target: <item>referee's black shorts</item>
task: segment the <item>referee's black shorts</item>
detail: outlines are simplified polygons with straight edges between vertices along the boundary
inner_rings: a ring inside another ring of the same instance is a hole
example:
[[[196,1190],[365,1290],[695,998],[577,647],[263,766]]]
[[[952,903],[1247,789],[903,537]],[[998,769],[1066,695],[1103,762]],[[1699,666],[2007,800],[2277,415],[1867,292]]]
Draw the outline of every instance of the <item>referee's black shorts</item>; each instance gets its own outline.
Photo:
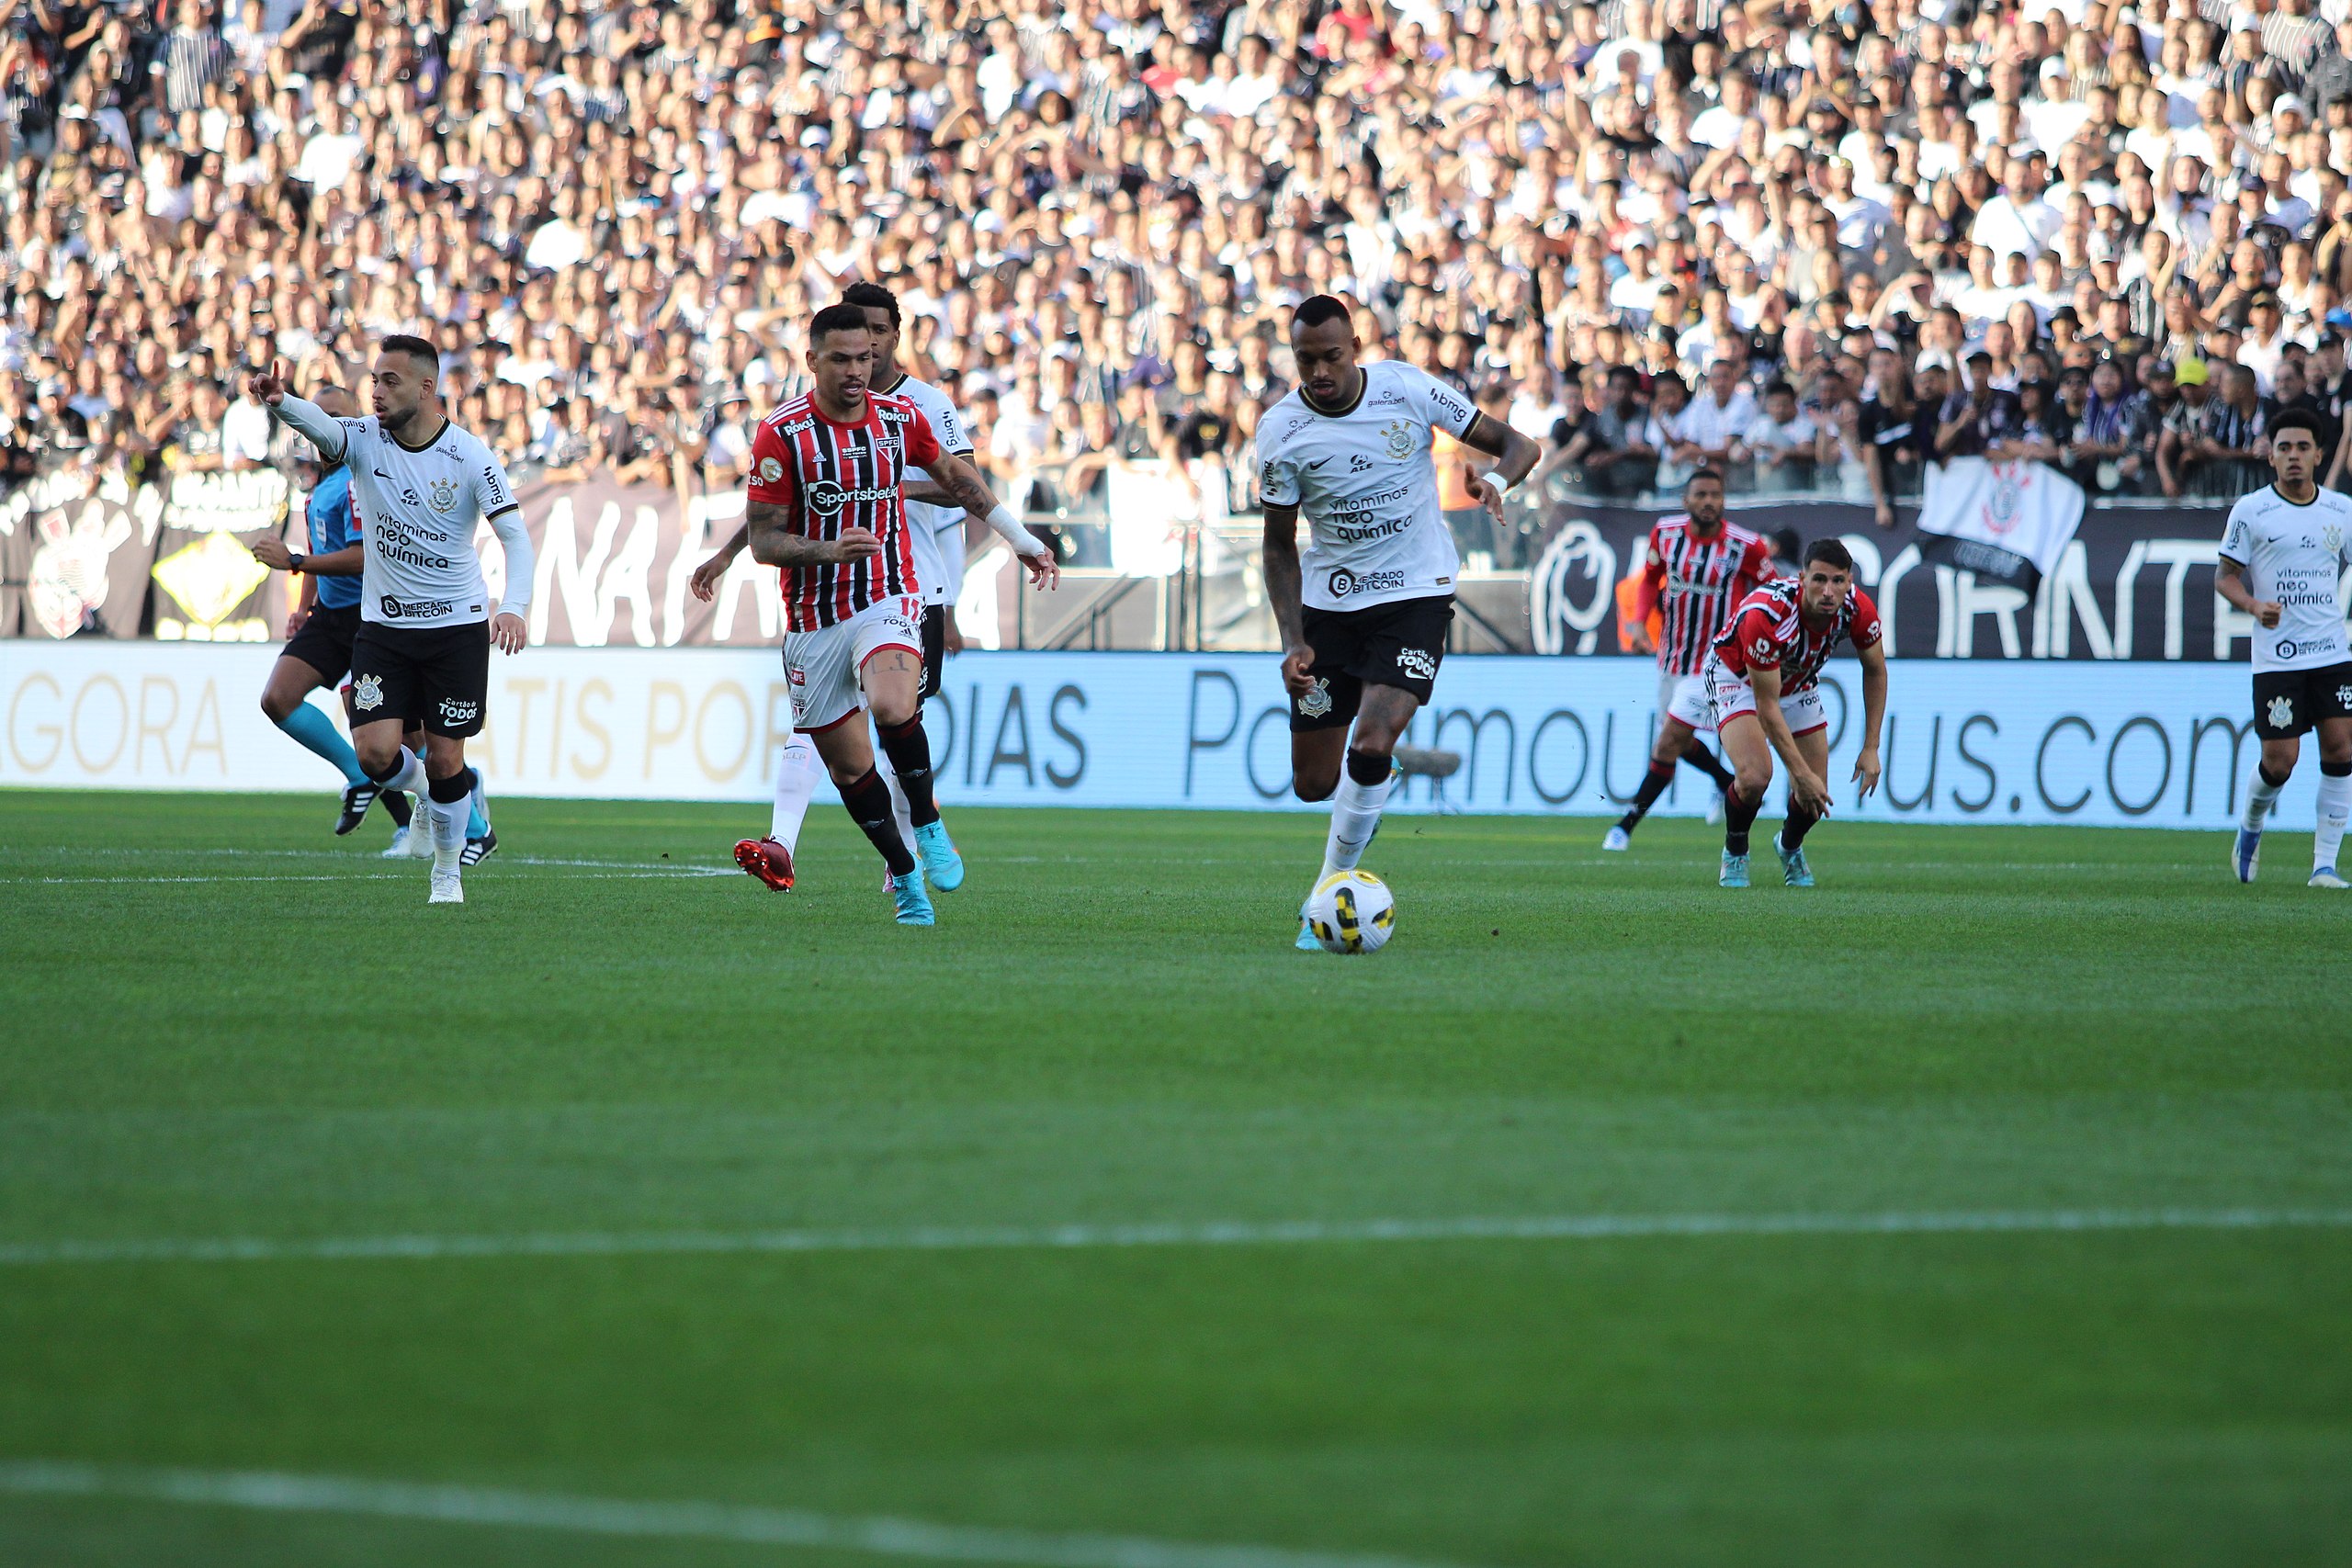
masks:
[[[362,621],[359,606],[356,604],[345,606],[313,605],[301,626],[282,649],[281,657],[297,659],[319,672],[324,684],[334,685],[350,667],[355,641]]]

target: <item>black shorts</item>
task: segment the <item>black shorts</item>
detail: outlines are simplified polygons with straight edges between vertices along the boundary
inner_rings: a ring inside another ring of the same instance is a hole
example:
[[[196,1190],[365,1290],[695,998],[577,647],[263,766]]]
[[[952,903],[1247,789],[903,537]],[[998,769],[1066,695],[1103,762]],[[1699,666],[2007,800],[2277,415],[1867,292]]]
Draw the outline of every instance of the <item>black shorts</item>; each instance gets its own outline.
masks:
[[[1392,602],[1358,610],[1326,610],[1309,606],[1303,610],[1303,632],[1316,657],[1309,672],[1316,684],[1306,695],[1292,699],[1291,728],[1295,733],[1347,726],[1358,714],[1364,684],[1391,686],[1407,691],[1421,703],[1429,702],[1454,608],[1451,594]]]
[[[352,651],[353,710],[356,724],[395,717],[422,722],[426,731],[451,737],[469,737],[481,732],[484,719],[491,642],[487,621],[429,628],[390,627],[370,622],[363,623]]]
[[[922,657],[923,665],[920,694],[926,699],[939,695],[945,656],[945,626],[951,607],[942,603],[925,605],[921,621]]]
[[[2303,670],[2262,671],[2253,674],[2254,720],[2256,736],[2265,739],[2298,737],[2322,721],[2352,716],[2352,662],[2340,662],[2333,665]]]
[[[359,606],[356,604],[346,606],[314,605],[302,625],[283,648],[281,657],[296,658],[318,671],[329,686],[335,684],[350,667],[355,639],[362,623]]]

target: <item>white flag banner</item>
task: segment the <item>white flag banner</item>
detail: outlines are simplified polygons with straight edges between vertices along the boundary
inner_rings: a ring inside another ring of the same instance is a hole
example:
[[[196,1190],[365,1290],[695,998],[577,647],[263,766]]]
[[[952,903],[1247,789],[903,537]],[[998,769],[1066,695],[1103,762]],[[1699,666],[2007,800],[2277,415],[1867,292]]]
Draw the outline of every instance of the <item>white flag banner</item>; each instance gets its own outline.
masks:
[[[1922,558],[2031,589],[2041,577],[2056,567],[2085,515],[2086,494],[2078,485],[2052,468],[2036,461],[1994,461],[1980,457],[1963,457],[1928,467],[1918,527],[1922,536]]]

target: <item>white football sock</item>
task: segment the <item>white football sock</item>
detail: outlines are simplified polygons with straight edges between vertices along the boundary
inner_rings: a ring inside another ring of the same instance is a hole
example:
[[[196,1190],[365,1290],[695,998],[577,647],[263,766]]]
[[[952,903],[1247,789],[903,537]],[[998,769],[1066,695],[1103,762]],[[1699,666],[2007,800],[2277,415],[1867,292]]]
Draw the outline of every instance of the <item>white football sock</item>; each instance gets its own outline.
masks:
[[[428,796],[429,782],[422,757],[414,751],[402,747],[401,754],[403,761],[401,770],[389,779],[379,783],[382,791],[397,790],[413,795],[421,802]]]
[[[1317,880],[1356,866],[1374,832],[1394,783],[1393,773],[1368,786],[1343,773],[1333,801],[1332,817],[1322,869]]]
[[[431,816],[434,850],[433,862],[435,874],[459,870],[470,810],[469,797],[461,797],[454,802],[428,801]]]
[[[2242,819],[2243,828],[2249,832],[2260,832],[2267,816],[2283,786],[2271,784],[2265,780],[2258,763],[2250,783],[2248,795]]]
[[[2319,783],[2317,817],[2314,844],[2314,870],[2337,866],[2338,852],[2346,829],[2347,816],[2352,816],[2352,774],[2333,776],[2323,773]]]
[[[911,849],[915,845],[914,828],[910,817],[910,808],[886,750],[877,745],[875,751],[875,767],[888,788],[891,795],[894,816],[899,829],[902,841]]]
[[[821,773],[821,764],[810,737],[796,730],[778,761],[770,837],[797,853],[797,843]]]

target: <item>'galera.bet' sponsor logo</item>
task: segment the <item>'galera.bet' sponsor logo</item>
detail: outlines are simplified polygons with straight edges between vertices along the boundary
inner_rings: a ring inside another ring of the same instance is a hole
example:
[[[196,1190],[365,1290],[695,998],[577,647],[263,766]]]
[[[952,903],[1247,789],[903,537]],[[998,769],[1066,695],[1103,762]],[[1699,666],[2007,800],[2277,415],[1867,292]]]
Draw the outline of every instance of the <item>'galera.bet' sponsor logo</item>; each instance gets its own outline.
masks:
[[[1393,591],[1404,587],[1406,582],[1405,573],[1398,570],[1357,572],[1342,567],[1332,569],[1327,580],[1327,592],[1334,598],[1344,598],[1358,594]]]

